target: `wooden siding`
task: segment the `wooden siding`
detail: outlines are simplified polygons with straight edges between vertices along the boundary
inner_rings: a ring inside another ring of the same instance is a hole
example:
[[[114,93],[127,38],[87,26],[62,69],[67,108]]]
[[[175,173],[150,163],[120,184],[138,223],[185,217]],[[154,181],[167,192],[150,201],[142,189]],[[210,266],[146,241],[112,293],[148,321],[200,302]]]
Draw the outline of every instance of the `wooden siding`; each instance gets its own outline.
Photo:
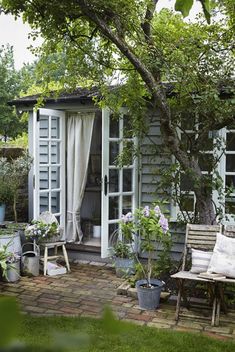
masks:
[[[158,155],[156,155],[154,145],[161,146],[162,142],[160,128],[159,118],[157,115],[153,123],[151,123],[149,130],[148,136],[144,138],[141,144],[141,154],[142,152],[140,163],[140,203],[142,206],[149,205],[161,199],[161,192],[157,190],[156,182],[158,181],[159,177],[157,174],[159,167],[164,165],[165,167],[169,166],[171,162],[171,158],[166,156],[166,157]],[[172,259],[176,260],[180,260],[182,257],[185,239],[185,225],[180,226],[175,222],[170,222],[170,230],[172,237],[173,246],[172,247]],[[170,211],[170,204],[166,205],[166,207]],[[145,257],[144,253],[142,256]]]

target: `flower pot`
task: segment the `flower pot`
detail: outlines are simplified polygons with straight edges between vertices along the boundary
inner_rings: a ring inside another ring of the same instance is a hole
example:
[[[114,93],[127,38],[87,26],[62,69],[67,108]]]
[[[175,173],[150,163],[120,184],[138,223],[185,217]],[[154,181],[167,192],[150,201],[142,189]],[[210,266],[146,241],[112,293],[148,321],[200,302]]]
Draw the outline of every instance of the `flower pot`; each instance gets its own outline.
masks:
[[[6,276],[7,276],[5,280],[6,281],[11,282],[15,282],[19,280],[20,278],[20,260],[17,260],[16,262],[9,264],[8,264]]]
[[[5,208],[6,208],[5,204],[0,204],[0,223],[3,223],[5,219]]]
[[[20,233],[18,232],[11,232],[11,233],[6,231],[6,234],[4,234],[0,235],[0,246],[7,245],[8,245],[8,251],[14,253],[18,255],[21,255],[22,251],[21,246],[21,242]]]
[[[147,280],[143,279],[144,280],[138,280],[136,283],[137,292],[139,304],[140,308],[144,309],[151,310],[155,309],[159,307],[160,297],[161,291],[164,285],[165,284],[161,281],[157,279],[150,279],[150,284],[153,286],[150,288],[144,286],[147,284]]]
[[[116,257],[115,260],[115,265],[116,273],[117,277],[124,277],[129,276],[135,273],[135,261],[134,259],[126,258],[122,258]]]

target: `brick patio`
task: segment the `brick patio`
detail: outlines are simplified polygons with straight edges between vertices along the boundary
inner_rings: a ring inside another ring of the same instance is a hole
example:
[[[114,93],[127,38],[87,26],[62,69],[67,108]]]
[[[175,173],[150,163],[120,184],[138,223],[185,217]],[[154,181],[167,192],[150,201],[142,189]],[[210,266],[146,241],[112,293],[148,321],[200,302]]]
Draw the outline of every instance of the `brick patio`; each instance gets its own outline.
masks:
[[[102,315],[103,308],[105,304],[111,306],[117,317],[141,325],[183,331],[197,332],[223,339],[230,338],[235,338],[235,312],[229,313],[226,317],[222,315],[221,323],[219,327],[211,327],[209,320],[204,317],[210,314],[206,309],[200,310],[197,313],[187,312],[188,317],[180,319],[177,325],[174,319],[175,305],[163,303],[157,311],[145,311],[140,309],[135,298],[117,295],[117,288],[124,280],[115,276],[113,268],[103,263],[95,263],[93,262],[88,264],[80,263],[72,265],[72,272],[63,276],[51,277],[47,277],[41,276],[32,278],[24,277],[17,283],[0,283],[0,295],[9,295],[17,297],[24,313],[36,315],[64,315],[98,317]]]

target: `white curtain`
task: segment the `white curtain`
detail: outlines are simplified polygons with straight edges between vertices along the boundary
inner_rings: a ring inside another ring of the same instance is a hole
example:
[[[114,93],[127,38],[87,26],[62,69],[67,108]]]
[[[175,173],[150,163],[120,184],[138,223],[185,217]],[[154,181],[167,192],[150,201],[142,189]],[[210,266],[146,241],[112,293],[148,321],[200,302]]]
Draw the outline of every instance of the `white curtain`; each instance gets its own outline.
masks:
[[[86,183],[91,141],[95,114],[93,113],[83,113],[72,114],[68,117],[67,128],[67,221],[66,242],[73,242],[77,241],[81,243],[83,236],[81,228],[80,215],[80,211],[84,194]]]

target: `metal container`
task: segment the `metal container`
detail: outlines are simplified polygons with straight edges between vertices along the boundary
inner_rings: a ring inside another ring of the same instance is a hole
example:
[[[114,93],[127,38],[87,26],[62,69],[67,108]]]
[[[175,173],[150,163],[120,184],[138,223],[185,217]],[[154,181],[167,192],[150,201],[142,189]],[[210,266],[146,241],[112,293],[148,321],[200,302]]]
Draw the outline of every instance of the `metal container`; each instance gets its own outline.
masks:
[[[9,229],[9,233],[8,234],[6,230],[6,234],[0,235],[0,246],[7,245],[8,245],[8,251],[20,256],[21,256],[22,251],[20,234],[19,231],[12,233]]]
[[[11,282],[15,282],[19,280],[20,278],[20,260],[17,260],[16,262],[9,264],[8,264],[6,276],[6,281]]]
[[[38,245],[34,243],[25,243],[22,247],[21,267],[22,274],[26,276],[38,276],[39,274],[39,266],[40,254],[40,250]],[[32,250],[29,250],[24,252],[24,248],[27,246],[32,246]]]
[[[144,309],[151,310],[155,309],[159,307],[160,297],[161,292],[164,285],[164,282],[161,281],[157,279],[150,279],[150,284],[153,286],[150,288],[145,287],[146,283],[147,285],[147,280],[143,279],[144,280],[138,280],[136,283],[137,292],[139,304],[140,308]]]

